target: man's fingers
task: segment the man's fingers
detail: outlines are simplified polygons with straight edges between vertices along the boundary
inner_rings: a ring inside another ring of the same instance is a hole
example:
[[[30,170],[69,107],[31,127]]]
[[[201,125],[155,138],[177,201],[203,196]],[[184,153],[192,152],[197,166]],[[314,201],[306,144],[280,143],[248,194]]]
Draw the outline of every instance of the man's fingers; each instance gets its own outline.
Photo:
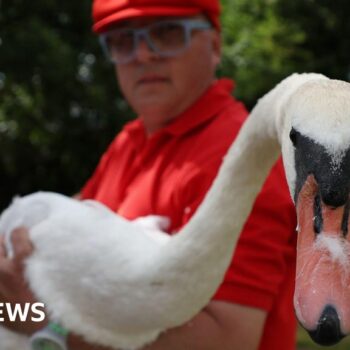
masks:
[[[29,233],[28,229],[24,228],[23,226],[12,231],[11,238],[12,246],[13,244],[14,259],[19,259],[21,260],[26,258],[31,254],[33,250],[33,246],[29,237]]]

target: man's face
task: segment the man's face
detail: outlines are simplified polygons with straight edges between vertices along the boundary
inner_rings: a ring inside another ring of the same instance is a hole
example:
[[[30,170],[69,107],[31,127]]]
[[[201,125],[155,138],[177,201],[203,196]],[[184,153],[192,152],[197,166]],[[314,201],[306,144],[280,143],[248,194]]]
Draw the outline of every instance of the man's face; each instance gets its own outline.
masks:
[[[151,133],[163,126],[194,103],[213,81],[216,67],[220,60],[220,35],[214,30],[193,30],[189,47],[183,52],[174,57],[161,57],[151,50],[145,40],[141,40],[137,46],[135,59],[129,63],[116,65],[117,76],[121,89],[131,106],[144,120],[147,129]],[[142,27],[157,22],[160,18],[149,18],[141,20],[130,20],[121,27],[135,28]],[[194,18],[203,18],[197,16]]]

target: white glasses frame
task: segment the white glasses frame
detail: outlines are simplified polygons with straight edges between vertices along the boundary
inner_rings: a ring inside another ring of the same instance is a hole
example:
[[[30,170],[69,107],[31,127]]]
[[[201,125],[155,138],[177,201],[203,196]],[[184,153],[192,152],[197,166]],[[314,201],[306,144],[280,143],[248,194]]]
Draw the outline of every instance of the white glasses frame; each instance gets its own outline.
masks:
[[[186,51],[190,45],[192,30],[207,30],[213,28],[210,22],[203,19],[175,19],[173,20],[165,20],[156,22],[144,27],[136,28],[118,28],[101,34],[99,37],[100,42],[104,52],[110,61],[119,65],[129,63],[135,59],[136,55],[136,49],[142,39],[146,42],[149,48],[160,57],[174,57]],[[180,25],[184,31],[184,45],[180,49],[170,50],[159,50],[153,41],[150,35],[150,31],[155,28],[160,26],[173,25]],[[116,58],[111,56],[108,46],[108,36],[118,33],[124,33],[126,32],[132,33],[133,37],[133,48],[130,53],[130,54],[121,59]]]

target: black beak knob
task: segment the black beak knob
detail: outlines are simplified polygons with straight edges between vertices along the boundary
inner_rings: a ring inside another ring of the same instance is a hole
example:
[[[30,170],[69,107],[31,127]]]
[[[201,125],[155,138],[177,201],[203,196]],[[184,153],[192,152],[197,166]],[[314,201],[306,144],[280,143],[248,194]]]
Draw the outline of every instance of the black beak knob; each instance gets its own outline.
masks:
[[[341,332],[340,328],[340,324],[339,317],[335,308],[331,305],[327,305],[324,310],[318,322],[317,329],[313,331],[308,331],[311,338],[317,343],[324,346],[330,346],[335,344],[339,342],[344,336]]]

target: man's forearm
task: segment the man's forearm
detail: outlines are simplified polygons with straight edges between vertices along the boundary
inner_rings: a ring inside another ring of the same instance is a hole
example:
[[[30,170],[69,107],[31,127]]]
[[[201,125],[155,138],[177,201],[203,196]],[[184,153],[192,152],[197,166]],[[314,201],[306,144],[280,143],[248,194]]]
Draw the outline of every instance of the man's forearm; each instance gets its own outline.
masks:
[[[255,350],[258,348],[266,316],[266,312],[258,309],[222,302],[214,302],[210,303],[208,307],[201,312],[189,322],[182,326],[165,331],[157,340],[139,350],[230,350],[234,349],[247,350]],[[71,336],[71,341],[69,350],[114,350],[108,348],[89,345],[77,337]]]
[[[232,343],[228,344],[227,337],[224,330],[220,325],[208,312],[203,311],[193,319],[193,320],[182,326],[168,330],[161,334],[158,339],[139,350],[218,350],[232,350]],[[89,344],[80,337],[70,334],[68,341],[68,349],[71,350],[116,350],[115,349]]]
[[[218,349],[223,350],[227,349],[232,350],[232,347],[225,347],[224,344],[225,340],[219,325],[207,312],[203,311],[190,322],[182,326],[175,328],[169,330],[160,335],[158,339],[147,346],[146,346],[139,350],[183,350],[187,349],[196,350],[216,350]],[[85,343],[81,338],[71,335],[69,341],[69,350],[114,350],[109,348],[95,346]]]
[[[202,311],[191,321],[182,326],[169,330],[160,335],[160,336],[156,341],[141,350],[213,350],[232,350],[233,348],[231,338],[226,329],[207,311]]]

